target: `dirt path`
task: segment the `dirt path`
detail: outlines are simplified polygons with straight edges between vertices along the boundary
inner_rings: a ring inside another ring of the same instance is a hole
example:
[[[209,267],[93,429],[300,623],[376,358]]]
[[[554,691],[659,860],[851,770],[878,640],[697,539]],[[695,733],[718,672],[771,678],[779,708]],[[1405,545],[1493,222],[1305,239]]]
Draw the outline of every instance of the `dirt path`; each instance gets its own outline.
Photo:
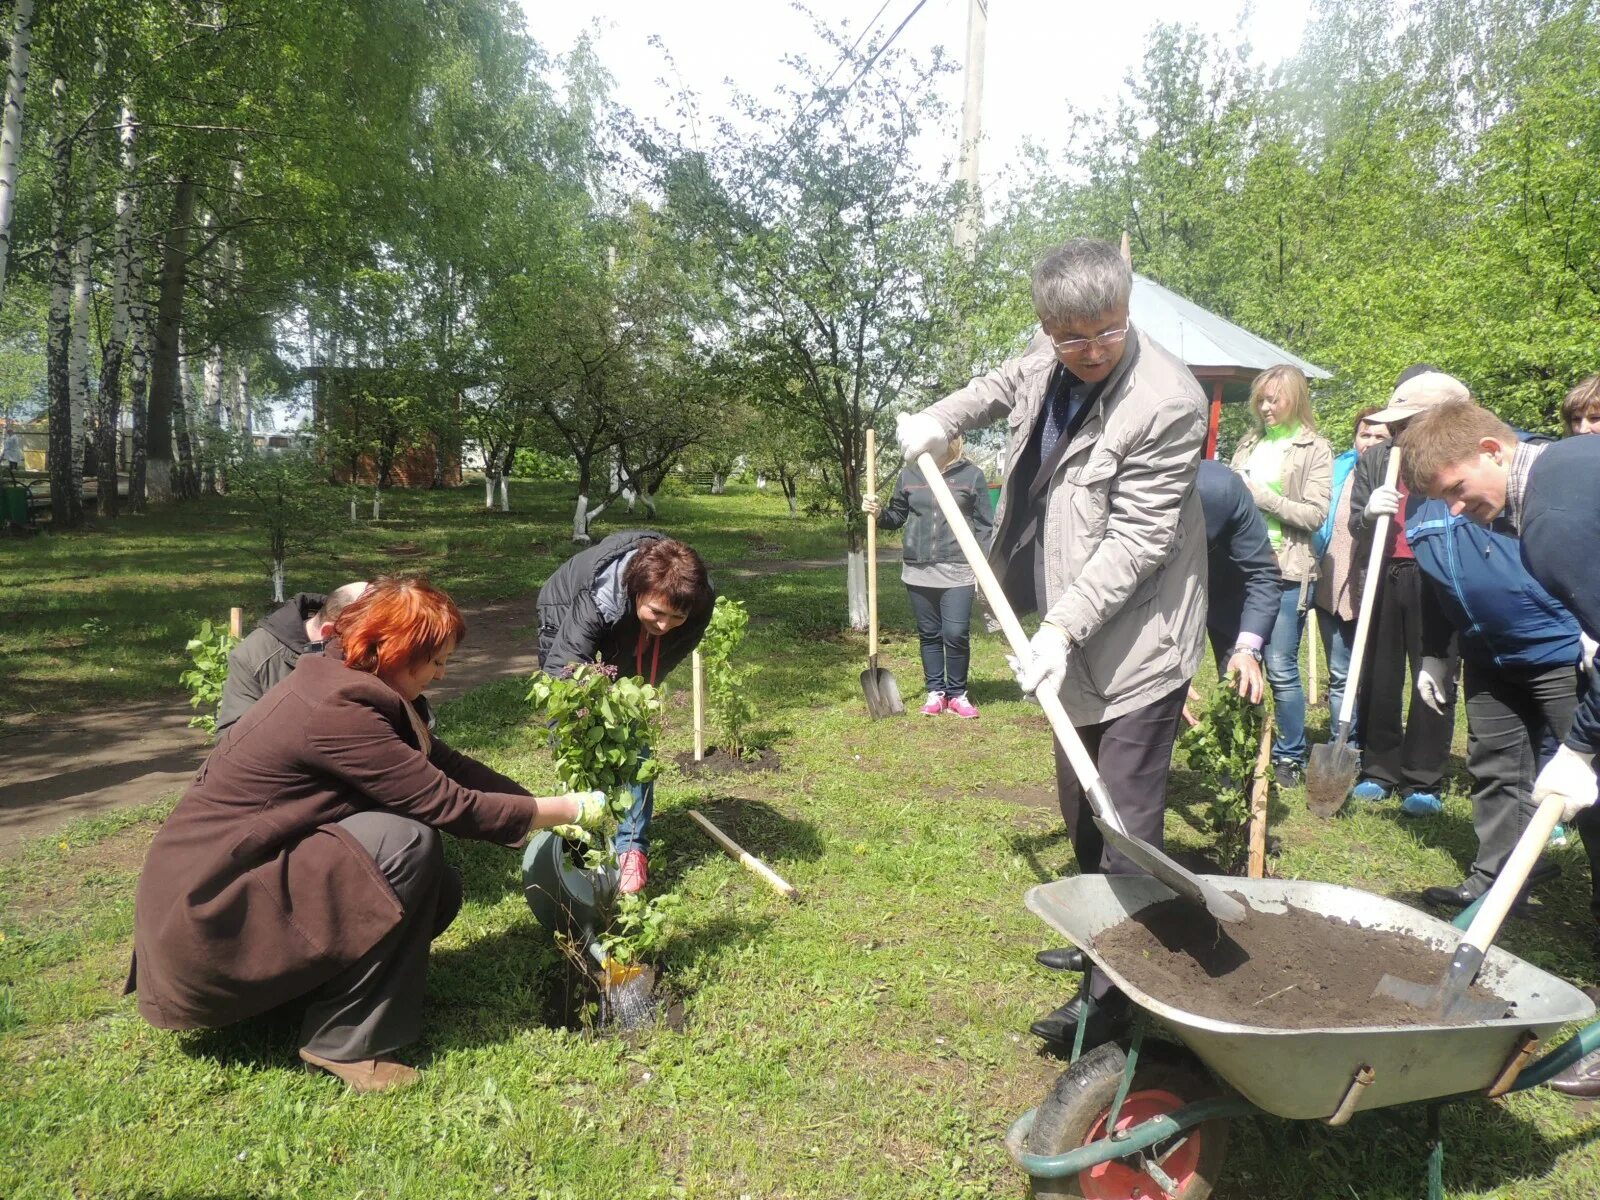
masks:
[[[13,720],[0,729],[0,859],[14,853],[24,841],[53,832],[86,815],[155,801],[181,790],[204,757],[208,746],[201,732],[187,727],[193,713],[181,693],[171,697],[94,713],[65,713]],[[538,662],[532,630],[533,596],[515,600],[463,608],[470,636],[453,658],[446,678],[429,691],[436,704],[502,677],[531,674]]]

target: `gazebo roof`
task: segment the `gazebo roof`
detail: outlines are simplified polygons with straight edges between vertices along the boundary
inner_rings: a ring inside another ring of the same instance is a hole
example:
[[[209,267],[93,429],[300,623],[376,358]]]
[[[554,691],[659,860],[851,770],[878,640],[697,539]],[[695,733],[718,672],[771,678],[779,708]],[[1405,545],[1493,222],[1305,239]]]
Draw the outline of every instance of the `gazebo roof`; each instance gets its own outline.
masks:
[[[1251,377],[1268,367],[1286,363],[1297,367],[1310,379],[1331,379],[1331,373],[1203,308],[1144,276],[1135,273],[1129,312],[1136,326],[1186,363],[1200,377]]]

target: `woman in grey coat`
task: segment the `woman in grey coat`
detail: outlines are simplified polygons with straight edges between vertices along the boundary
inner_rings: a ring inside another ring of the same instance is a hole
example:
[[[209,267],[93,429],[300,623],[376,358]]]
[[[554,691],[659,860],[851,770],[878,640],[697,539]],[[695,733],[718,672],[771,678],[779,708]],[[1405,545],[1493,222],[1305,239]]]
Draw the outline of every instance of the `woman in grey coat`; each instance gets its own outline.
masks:
[[[902,580],[906,584],[918,628],[927,699],[920,712],[927,717],[946,712],[962,718],[976,718],[979,712],[967,695],[967,677],[970,660],[970,619],[977,581],[918,467],[908,466],[902,471],[888,507],[884,509],[875,495],[863,498],[863,511],[875,515],[880,529],[904,528]],[[992,507],[984,471],[963,456],[963,441],[956,437],[941,464],[941,473],[981,545],[987,550],[992,536]]]

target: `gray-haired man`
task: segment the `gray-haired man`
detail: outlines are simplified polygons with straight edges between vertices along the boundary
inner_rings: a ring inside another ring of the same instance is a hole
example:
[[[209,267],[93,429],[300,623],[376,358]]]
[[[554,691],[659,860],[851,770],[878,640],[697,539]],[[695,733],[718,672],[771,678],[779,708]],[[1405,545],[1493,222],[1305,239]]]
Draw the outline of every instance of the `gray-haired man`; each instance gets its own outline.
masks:
[[[1024,691],[1054,687],[1090,752],[1131,835],[1161,846],[1168,771],[1184,698],[1203,649],[1207,547],[1203,514],[1194,483],[1206,431],[1206,399],[1185,365],[1129,324],[1132,273],[1116,248],[1105,242],[1075,238],[1047,254],[1033,273],[1032,291],[1042,330],[1023,354],[920,413],[900,419],[899,439],[908,459],[925,450],[939,458],[947,438],[1005,417],[1010,435],[991,561],[1014,607],[1043,614],[1043,622],[1016,674]],[[1060,805],[1083,872],[1135,873],[1139,868],[1104,844],[1070,766],[1057,747],[1056,772]],[[1129,1014],[1126,998],[1091,972],[1082,990],[1097,1002],[1084,1027],[1087,1046],[1119,1033]],[[1081,994],[1033,1025],[1034,1033],[1056,1046],[1070,1046],[1084,1007]],[[1081,969],[1081,961],[1069,953],[1046,963]]]

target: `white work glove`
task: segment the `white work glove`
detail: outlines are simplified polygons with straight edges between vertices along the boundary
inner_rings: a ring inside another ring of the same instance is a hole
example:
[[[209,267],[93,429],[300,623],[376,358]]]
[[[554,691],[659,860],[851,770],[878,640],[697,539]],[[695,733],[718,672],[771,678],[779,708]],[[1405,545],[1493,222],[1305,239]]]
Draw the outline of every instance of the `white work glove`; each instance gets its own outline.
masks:
[[[1584,633],[1580,633],[1580,642],[1581,650],[1579,664],[1581,669],[1586,673],[1592,673],[1597,649],[1600,645],[1597,641]]]
[[[576,810],[573,822],[554,827],[554,832],[564,837],[574,838],[574,831],[591,831],[601,825],[609,815],[605,792],[598,790],[569,793],[562,797],[573,802]],[[588,840],[581,837],[574,840]]]
[[[1019,661],[1016,656],[1008,655],[1007,660],[1016,677],[1021,690],[1026,694],[1033,694],[1042,687],[1058,693],[1064,680],[1069,643],[1065,633],[1058,627],[1045,622],[1029,642],[1027,662]]]
[[[921,453],[928,453],[941,462],[948,450],[948,441],[942,425],[928,413],[898,414],[896,420],[896,436],[906,462],[913,463]]]
[[[1362,513],[1367,520],[1373,520],[1384,515],[1392,516],[1399,511],[1401,500],[1400,492],[1397,487],[1384,485],[1374,489]]]
[[[863,512],[872,516],[877,516],[881,510],[881,504],[877,496],[873,495],[863,497],[861,508]]]
[[[1451,683],[1448,660],[1442,658],[1424,657],[1416,679],[1417,691],[1423,702],[1436,714],[1443,715],[1450,698],[1449,691]]]
[[[1552,759],[1539,773],[1534,783],[1532,799],[1536,806],[1552,795],[1565,799],[1562,822],[1570,824],[1580,812],[1596,803],[1597,783],[1592,753],[1575,751],[1563,743]]]

